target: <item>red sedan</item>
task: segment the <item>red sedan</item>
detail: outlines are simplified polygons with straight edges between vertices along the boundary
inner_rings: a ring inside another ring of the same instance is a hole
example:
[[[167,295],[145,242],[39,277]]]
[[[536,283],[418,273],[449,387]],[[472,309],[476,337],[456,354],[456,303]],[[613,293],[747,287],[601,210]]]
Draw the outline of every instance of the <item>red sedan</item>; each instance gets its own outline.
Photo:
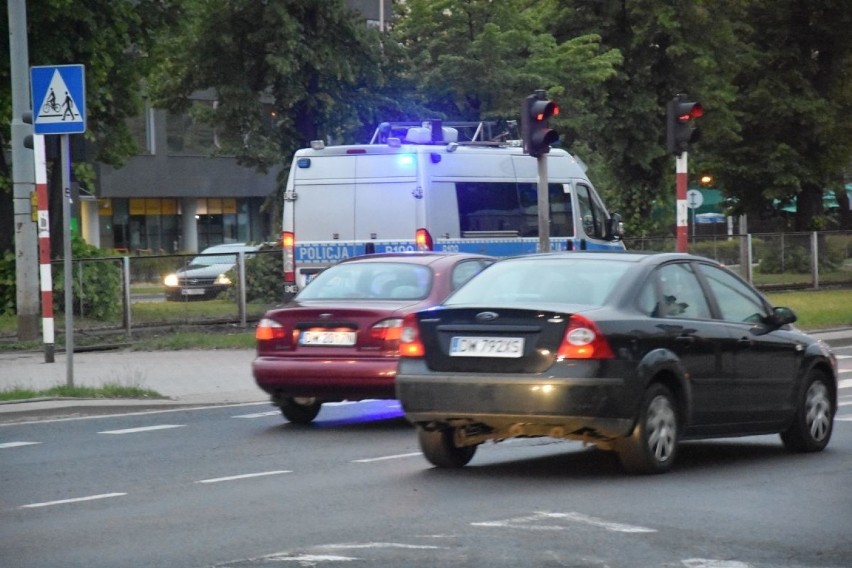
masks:
[[[372,399],[394,399],[399,340],[404,315],[438,304],[453,291],[493,262],[493,258],[484,255],[426,252],[418,253],[377,254],[344,260],[320,273],[289,304],[265,313],[256,330],[257,355],[252,364],[253,375],[258,386],[270,395],[273,403],[279,406],[285,418],[294,423],[309,423],[317,416],[323,402]]]

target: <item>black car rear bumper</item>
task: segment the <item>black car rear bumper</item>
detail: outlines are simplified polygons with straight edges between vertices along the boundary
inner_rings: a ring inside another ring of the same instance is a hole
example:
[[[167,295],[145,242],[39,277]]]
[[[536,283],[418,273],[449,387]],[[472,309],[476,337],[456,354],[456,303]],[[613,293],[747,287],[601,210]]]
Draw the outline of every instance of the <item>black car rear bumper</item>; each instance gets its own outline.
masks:
[[[634,422],[635,397],[624,378],[591,378],[559,377],[552,374],[525,374],[437,373],[428,371],[421,360],[407,359],[401,363],[396,380],[397,395],[408,420],[422,428],[433,429],[450,426],[466,429],[485,439],[524,436],[548,436],[585,439],[608,439],[630,435]]]

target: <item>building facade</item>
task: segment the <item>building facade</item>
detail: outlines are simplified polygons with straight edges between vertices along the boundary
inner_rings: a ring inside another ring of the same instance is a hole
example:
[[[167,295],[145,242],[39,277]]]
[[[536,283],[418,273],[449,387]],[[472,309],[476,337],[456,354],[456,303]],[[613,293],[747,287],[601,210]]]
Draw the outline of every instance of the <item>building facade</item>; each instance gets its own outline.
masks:
[[[82,235],[89,244],[130,254],[196,252],[215,244],[275,240],[273,213],[262,206],[275,194],[280,167],[265,173],[238,165],[235,158],[216,153],[222,148],[214,129],[192,118],[189,114],[177,115],[148,107],[143,115],[133,120],[131,125],[140,153],[126,161],[120,169],[95,163],[98,186],[91,196],[82,191],[78,201]],[[392,16],[393,0],[347,0],[350,7],[361,13],[367,25],[382,28]],[[215,92],[196,93],[193,103],[215,105]]]

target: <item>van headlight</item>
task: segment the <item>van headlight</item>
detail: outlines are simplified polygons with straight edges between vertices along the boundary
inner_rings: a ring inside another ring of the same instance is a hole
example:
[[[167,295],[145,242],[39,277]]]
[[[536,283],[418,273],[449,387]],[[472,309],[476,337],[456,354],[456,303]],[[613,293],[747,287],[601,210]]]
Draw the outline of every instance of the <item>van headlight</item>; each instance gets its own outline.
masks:
[[[178,276],[175,274],[168,274],[164,279],[164,285],[168,287],[177,287],[179,284]]]
[[[228,286],[231,285],[231,280],[223,273],[218,276],[215,280],[215,284],[220,285],[224,285]]]

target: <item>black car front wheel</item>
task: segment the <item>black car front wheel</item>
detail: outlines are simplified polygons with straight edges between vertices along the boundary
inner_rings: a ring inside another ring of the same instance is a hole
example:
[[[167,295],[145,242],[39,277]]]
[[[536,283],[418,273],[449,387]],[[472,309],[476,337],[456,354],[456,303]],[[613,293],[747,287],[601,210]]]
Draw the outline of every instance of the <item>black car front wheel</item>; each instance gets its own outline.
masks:
[[[289,422],[297,424],[307,424],[314,420],[320,411],[322,402],[315,398],[281,398],[274,401],[279,407],[283,415]]]
[[[676,457],[679,434],[679,424],[675,402],[670,390],[662,384],[656,383],[650,386],[644,395],[637,422],[631,435],[616,442],[616,450],[623,467],[630,473],[662,473],[670,470]]]
[[[809,375],[805,384],[805,388],[797,400],[794,420],[790,427],[785,431],[781,433],[781,438],[786,448],[792,451],[803,452],[814,452],[823,450],[827,445],[830,439],[833,425],[834,405],[827,377],[822,371],[814,370]]]
[[[458,447],[454,441],[455,429],[450,428],[431,431],[418,429],[418,434],[421,450],[428,461],[439,468],[459,468],[469,463],[476,451],[476,445]]]

